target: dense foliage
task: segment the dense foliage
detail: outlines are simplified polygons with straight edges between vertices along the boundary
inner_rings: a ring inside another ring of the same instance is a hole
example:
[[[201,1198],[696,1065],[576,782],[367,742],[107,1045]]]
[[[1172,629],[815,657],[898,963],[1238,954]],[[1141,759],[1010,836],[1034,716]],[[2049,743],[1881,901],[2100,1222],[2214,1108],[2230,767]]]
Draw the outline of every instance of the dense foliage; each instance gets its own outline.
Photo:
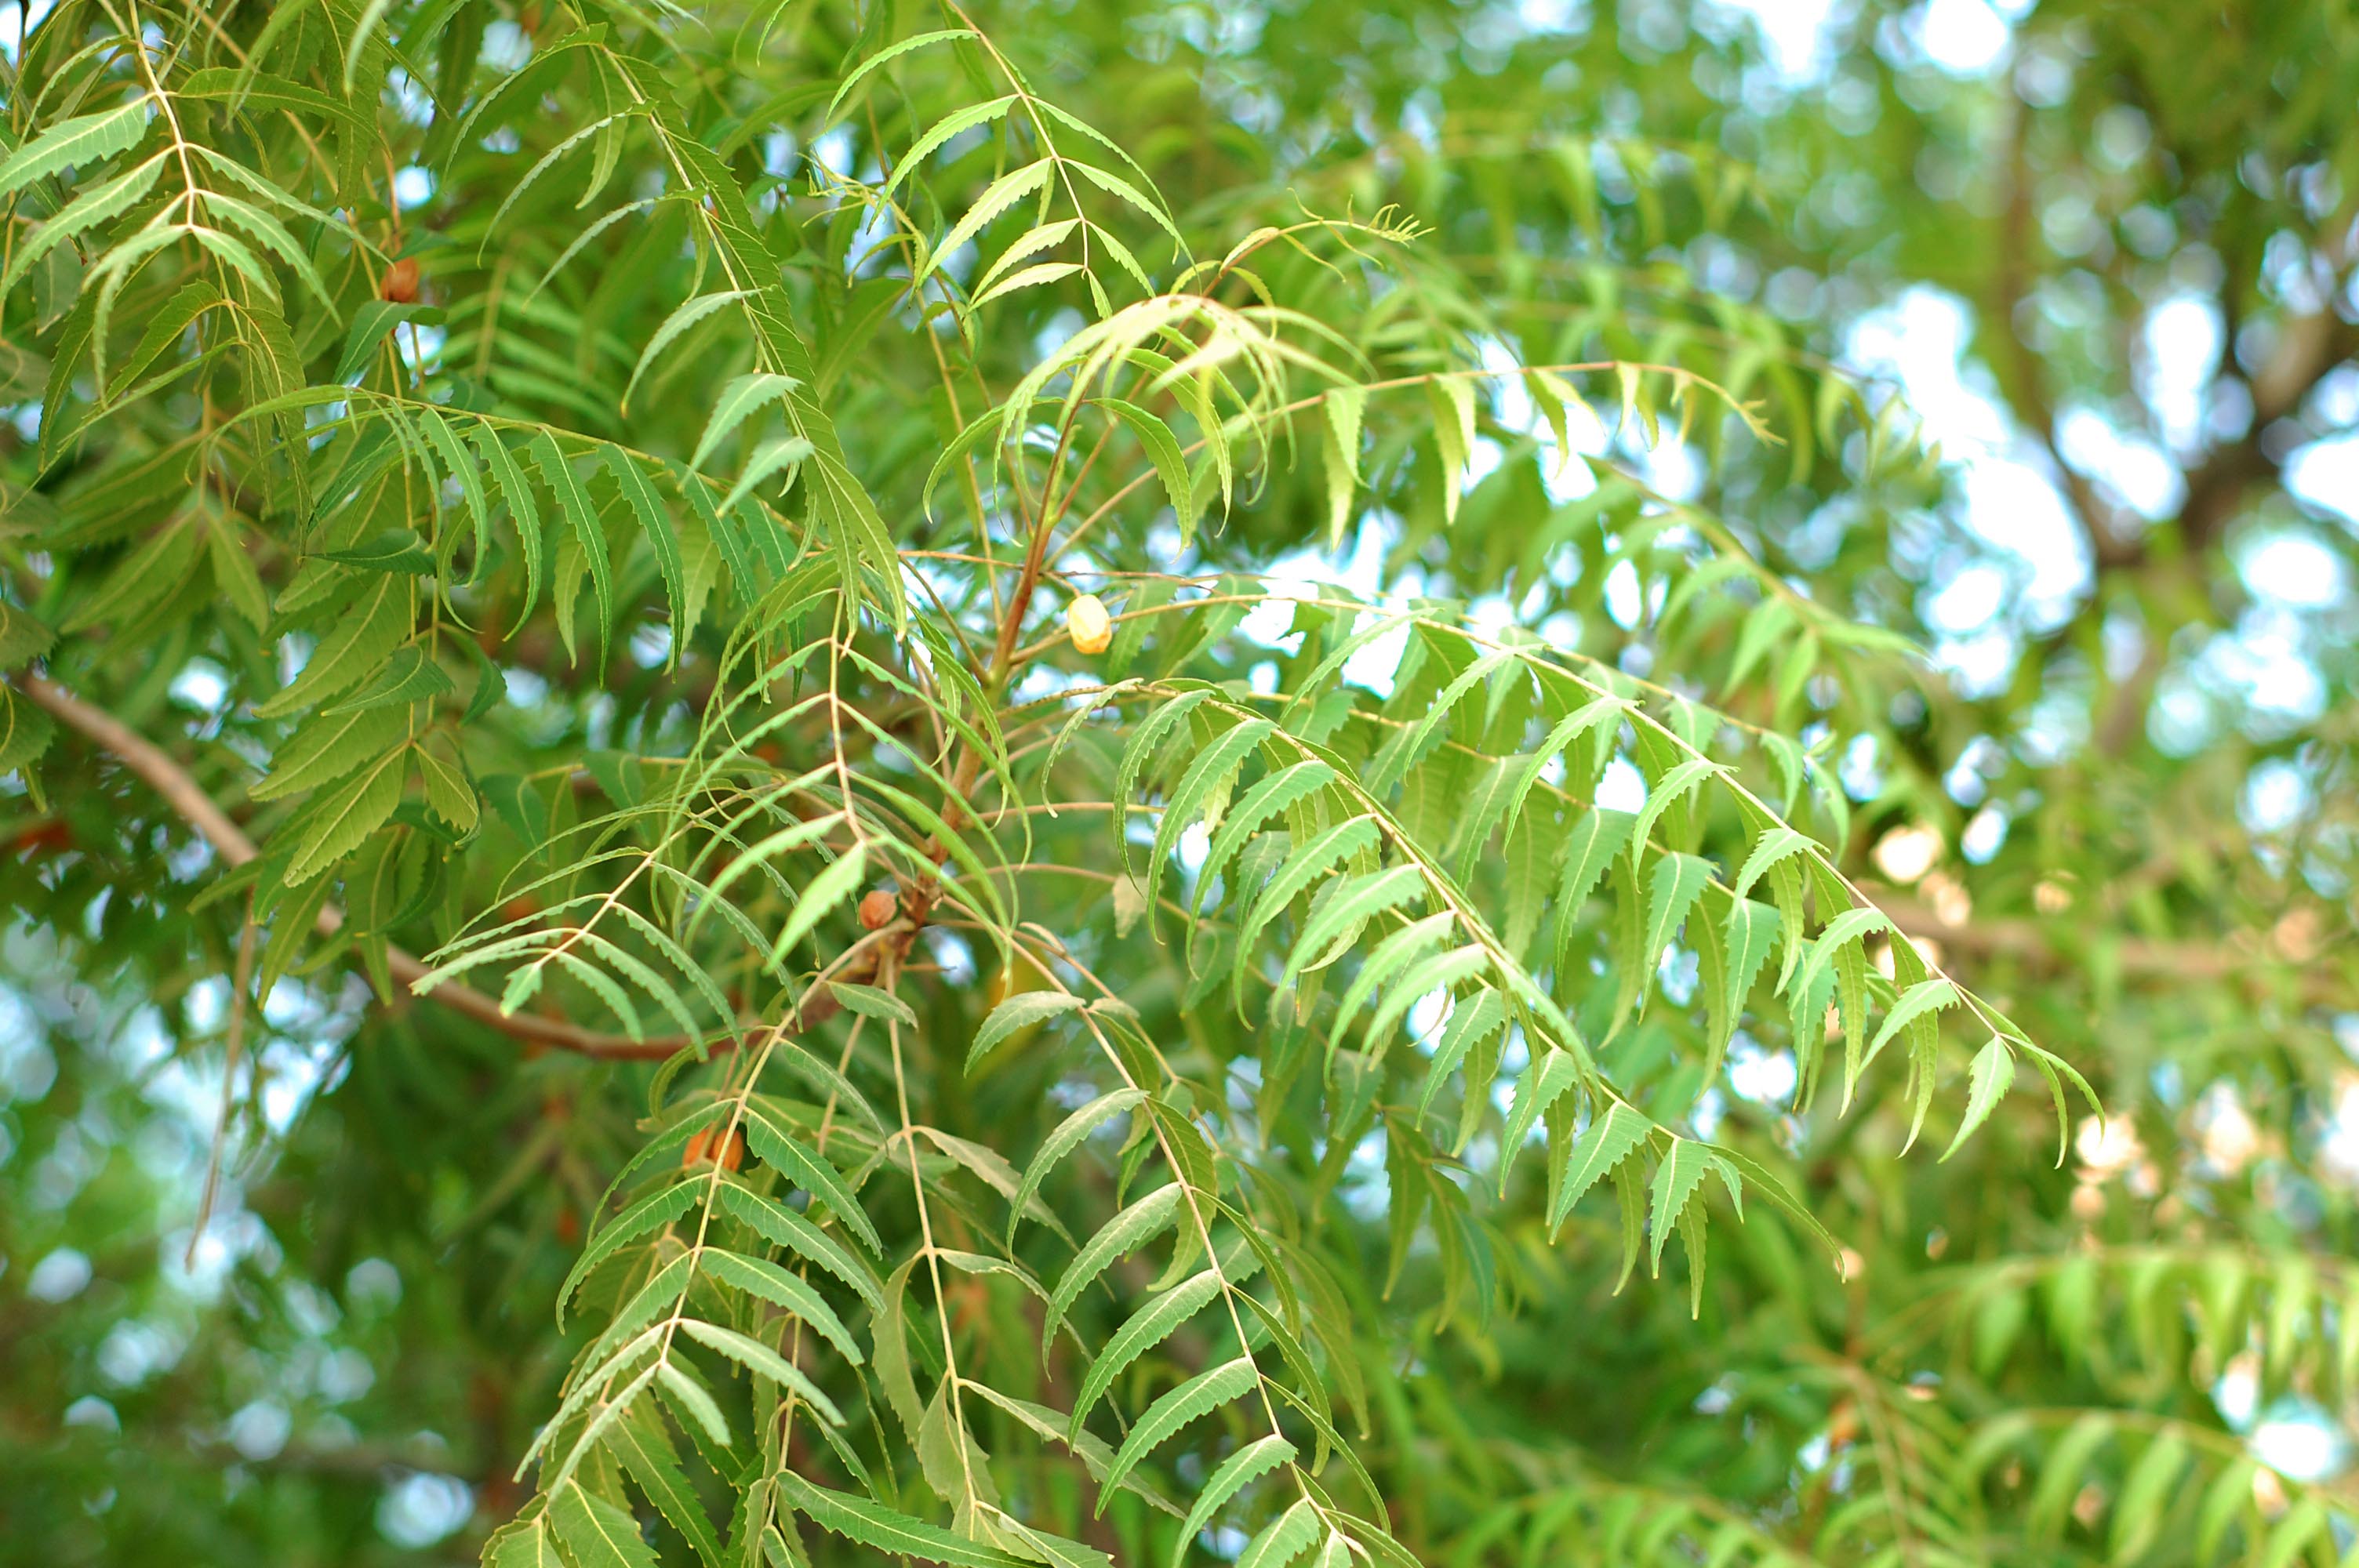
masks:
[[[0,132],[0,807],[11,915],[0,971],[0,1537],[22,1562],[691,1563],[1395,1565],[2336,1562],[2359,1524],[2340,1476],[2359,1341],[2347,1254],[2359,1164],[2352,499],[2359,21],[2339,5],[1864,3],[1802,31],[1774,4],[928,5],[70,0],[16,10]]]

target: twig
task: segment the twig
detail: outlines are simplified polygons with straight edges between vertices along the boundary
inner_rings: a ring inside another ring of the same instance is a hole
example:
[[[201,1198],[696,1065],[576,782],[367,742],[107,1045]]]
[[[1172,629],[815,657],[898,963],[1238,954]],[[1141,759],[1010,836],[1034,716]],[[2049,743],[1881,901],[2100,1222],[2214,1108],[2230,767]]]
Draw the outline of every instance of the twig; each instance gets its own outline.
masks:
[[[233,869],[255,860],[259,849],[174,759],[110,714],[77,697],[44,676],[23,671],[13,678],[28,697],[108,752],[158,793]],[[637,1038],[586,1029],[568,1022],[503,1011],[496,999],[465,985],[447,980],[419,993],[517,1040],[601,1059],[664,1061],[693,1043],[684,1035]],[[788,1034],[808,1032],[841,1011],[832,991],[808,997],[799,1009],[775,1027]],[[429,972],[422,962],[398,946],[387,946],[386,960],[391,976],[403,988],[412,988]],[[332,935],[342,927],[342,911],[332,903],[321,906],[316,921],[320,935]],[[864,981],[875,969],[873,955],[848,968],[842,979]],[[711,1043],[716,1053],[733,1049],[738,1040],[734,1033]]]

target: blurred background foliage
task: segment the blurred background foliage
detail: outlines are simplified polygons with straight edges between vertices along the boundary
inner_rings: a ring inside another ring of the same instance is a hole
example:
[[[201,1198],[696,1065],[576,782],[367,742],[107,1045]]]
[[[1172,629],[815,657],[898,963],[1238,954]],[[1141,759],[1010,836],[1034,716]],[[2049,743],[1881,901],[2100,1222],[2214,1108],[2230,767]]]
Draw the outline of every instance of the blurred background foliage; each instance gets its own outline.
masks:
[[[1390,1287],[1382,1169],[1352,1167],[1333,1228],[1366,1384],[1352,1430],[1405,1546],[1428,1563],[2335,1561],[2355,1540],[2351,1457],[2359,1332],[2349,1272],[2359,1160],[2359,944],[2353,943],[2359,540],[2359,9],[2272,0],[1793,0],[995,5],[992,5],[984,20],[1039,89],[1136,157],[1191,236],[1394,205],[1426,229],[1398,260],[1418,313],[1617,357],[1752,368],[1779,448],[1715,416],[1649,444],[1601,392],[1596,485],[1549,488],[1511,408],[1486,410],[1481,480],[1448,526],[1430,487],[1330,553],[1318,470],[1285,471],[1195,542],[1190,564],[1466,600],[1631,672],[1726,670],[1731,628],[1665,613],[1681,571],[1607,553],[1646,493],[1693,503],[1809,604],[1920,643],[1930,665],[1862,653],[1726,698],[1729,711],[1817,742],[1846,797],[1816,825],[1903,929],[2094,1083],[2111,1119],[2074,1116],[2061,1168],[2045,1102],[2020,1095],[1948,1163],[1907,1139],[1903,1103],[1795,1108],[1799,1064],[1780,1035],[1741,1033],[1682,1125],[1780,1152],[1848,1256],[1841,1277],[1777,1219],[1720,1220],[1694,1319],[1684,1276],[1625,1287],[1610,1210],[1550,1237],[1536,1201],[1485,1215],[1502,1311],[1479,1323],[1423,1244]],[[549,1312],[611,1176],[641,1141],[648,1069],[533,1050],[422,1002],[381,1006],[342,955],[277,982],[249,1030],[209,1218],[195,1230],[222,1104],[238,922],[190,900],[221,868],[153,795],[67,736],[33,795],[8,781],[0,979],[0,1558],[30,1563],[467,1562],[528,1494],[509,1477],[565,1368]],[[479,313],[507,275],[539,276],[590,221],[550,188],[495,233],[518,132],[462,147],[414,88],[378,105],[408,165],[358,170],[353,220],[389,254],[415,255],[448,317],[404,347],[603,439],[635,429],[614,395],[662,315],[625,266],[570,272],[545,316],[496,340]],[[798,5],[775,37],[750,26],[703,68],[816,254],[841,257],[864,216],[839,186],[916,126],[819,126],[855,36]],[[498,654],[508,766],[656,748],[695,668],[643,642],[585,671],[545,616]],[[217,780],[237,768],[233,689],[270,654],[225,617],[159,606],[151,632],[89,656],[78,687]],[[49,575],[41,376],[72,288],[38,272],[8,293],[0,350],[0,547],[19,604]],[[908,427],[917,351],[890,326],[823,369],[828,402],[909,545],[940,434]],[[930,1115],[941,1126],[1041,1126],[1048,1077],[943,1073]],[[1872,471],[1866,430],[1821,413],[1830,366],[1938,460]],[[17,66],[44,28],[94,25],[86,5],[0,8],[12,135],[30,115]],[[963,1043],[985,1011],[972,951],[944,943],[929,1028]],[[495,7],[473,70],[511,70],[564,6]],[[691,435],[711,399],[693,351],[654,373],[634,408],[678,404]],[[1072,330],[1051,297],[991,348],[1006,378]],[[838,326],[880,305],[839,280],[804,287],[798,306]],[[1248,1025],[1205,1022],[1218,1062],[1250,1050]],[[1101,889],[1040,918],[1105,925]],[[1180,979],[1130,998],[1152,1019],[1176,1016]],[[250,40],[268,7],[234,5],[220,23]],[[1120,547],[1170,549],[1142,517]]]

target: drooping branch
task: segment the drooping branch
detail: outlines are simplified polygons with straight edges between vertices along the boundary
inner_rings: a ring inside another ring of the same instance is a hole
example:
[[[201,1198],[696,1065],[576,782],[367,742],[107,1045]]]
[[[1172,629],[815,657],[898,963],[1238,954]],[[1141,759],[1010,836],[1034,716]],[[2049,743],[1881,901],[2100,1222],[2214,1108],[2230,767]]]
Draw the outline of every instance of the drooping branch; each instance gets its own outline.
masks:
[[[59,719],[103,750],[158,793],[233,869],[255,860],[260,850],[224,811],[170,755],[113,716],[40,676],[23,671],[15,677],[18,689]],[[586,1029],[568,1022],[504,1011],[495,998],[462,983],[444,980],[419,994],[519,1041],[602,1059],[661,1061],[692,1043],[682,1035],[637,1037]],[[831,991],[807,997],[798,1014],[780,1026],[788,1033],[802,1033],[824,1022],[840,1009]],[[393,979],[405,989],[412,989],[429,973],[426,964],[398,946],[387,947],[387,968]],[[344,914],[330,903],[321,907],[316,927],[322,936],[341,930]],[[864,980],[875,959],[866,955],[836,979]],[[711,1043],[716,1052],[734,1048],[734,1035]]]

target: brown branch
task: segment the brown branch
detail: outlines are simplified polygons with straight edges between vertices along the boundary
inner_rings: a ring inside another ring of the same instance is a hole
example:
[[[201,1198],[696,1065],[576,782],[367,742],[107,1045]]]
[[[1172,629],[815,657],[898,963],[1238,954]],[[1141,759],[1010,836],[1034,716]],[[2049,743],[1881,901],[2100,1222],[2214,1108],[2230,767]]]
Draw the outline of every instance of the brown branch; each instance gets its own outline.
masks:
[[[2215,451],[2187,480],[2187,497],[2176,524],[2190,554],[2216,544],[2240,509],[2246,492],[2256,484],[2277,481],[2282,466],[2263,441],[2269,426],[2296,413],[2306,396],[2326,375],[2359,350],[2359,330],[2327,311],[2287,319],[2269,359],[2253,375],[2250,385],[2254,414],[2245,436]],[[2340,288],[2344,269],[2336,268],[2336,287]]]
[[[1869,883],[1862,891],[1908,936],[1936,939],[1950,952],[1982,960],[2006,959],[2047,971],[2080,968],[2082,961],[2052,943],[2041,922],[2005,916],[1948,924],[1930,907],[1894,890]],[[2178,942],[2130,937],[2121,940],[2112,955],[2122,974],[2174,985],[2240,980],[2259,988],[2274,960],[2260,951],[2223,942]],[[2322,966],[2305,965],[2295,985],[2305,1000],[2324,1001],[2348,996],[2350,988]]]
[[[233,868],[251,862],[260,853],[254,843],[172,757],[110,714],[81,699],[45,677],[23,671],[15,677],[20,690],[51,714],[105,751],[158,793]],[[692,1044],[687,1036],[633,1037],[590,1030],[564,1021],[506,1011],[495,999],[463,984],[446,980],[418,993],[519,1041],[602,1059],[661,1061]],[[832,991],[808,997],[798,1013],[778,1026],[784,1033],[802,1033],[826,1021],[841,1009]],[[429,972],[426,965],[398,946],[387,946],[387,968],[404,989],[413,989]],[[320,908],[316,927],[321,935],[332,935],[343,926],[343,913],[332,903]],[[836,978],[859,981],[874,971],[875,957],[864,956]],[[736,1045],[734,1035],[712,1042],[712,1050],[723,1053]]]
[[[2032,176],[2024,143],[2024,114],[2018,107],[2009,135],[2007,202],[2003,216],[1994,287],[1997,319],[1992,324],[2006,350],[2004,357],[1993,355],[1992,364],[2019,418],[2034,432],[2050,459],[2069,508],[2086,539],[2098,572],[2133,565],[2144,555],[2144,543],[2125,533],[2120,514],[2104,503],[2088,479],[2065,460],[2058,437],[2058,417],[2043,362],[2021,333],[2017,317],[2029,296],[2028,254],[2033,243]]]

